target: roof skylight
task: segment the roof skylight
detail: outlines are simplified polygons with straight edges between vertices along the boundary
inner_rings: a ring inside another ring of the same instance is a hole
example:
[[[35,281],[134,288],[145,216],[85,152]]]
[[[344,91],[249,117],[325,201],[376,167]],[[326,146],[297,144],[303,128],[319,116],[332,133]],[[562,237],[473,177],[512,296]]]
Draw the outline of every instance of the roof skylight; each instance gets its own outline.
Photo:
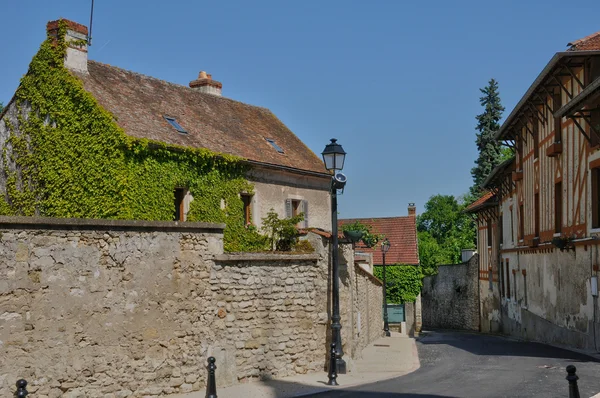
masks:
[[[175,118],[166,116],[163,117],[167,120],[172,127],[173,127],[180,133],[188,134],[187,133],[187,131],[177,122]]]
[[[275,141],[271,139],[265,138],[267,142],[269,142],[274,149],[278,151],[276,152],[283,153],[284,153],[284,151],[280,146],[275,143]]]

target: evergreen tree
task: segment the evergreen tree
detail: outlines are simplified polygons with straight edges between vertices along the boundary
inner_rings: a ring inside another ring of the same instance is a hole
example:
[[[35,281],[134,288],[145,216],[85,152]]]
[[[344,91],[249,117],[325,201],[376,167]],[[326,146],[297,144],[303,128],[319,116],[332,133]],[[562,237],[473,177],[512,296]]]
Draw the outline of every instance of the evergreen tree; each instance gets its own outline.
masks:
[[[506,158],[503,154],[503,148],[500,142],[494,139],[494,134],[499,130],[500,126],[499,122],[502,116],[504,110],[499,96],[497,80],[491,79],[486,87],[480,90],[483,95],[480,99],[480,104],[484,109],[483,113],[476,116],[477,122],[476,130],[480,131],[476,135],[476,143],[479,153],[478,159],[475,162],[476,166],[471,171],[474,183],[470,190],[471,195],[478,197],[482,194],[480,186],[494,168]]]
[[[3,104],[4,103],[0,102],[0,113],[2,113],[3,109]]]

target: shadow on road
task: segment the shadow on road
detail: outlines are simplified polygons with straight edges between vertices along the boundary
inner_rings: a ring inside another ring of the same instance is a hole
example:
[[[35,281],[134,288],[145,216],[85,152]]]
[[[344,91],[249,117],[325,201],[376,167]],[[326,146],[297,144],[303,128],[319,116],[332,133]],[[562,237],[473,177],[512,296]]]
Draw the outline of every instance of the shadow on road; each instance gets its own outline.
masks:
[[[436,344],[440,344],[449,345],[468,352],[475,355],[492,356],[511,356],[520,357],[551,358],[569,360],[572,362],[600,362],[598,359],[585,354],[547,345],[541,343],[518,341],[498,336],[476,334],[468,331],[434,330],[422,332],[420,336],[416,339],[418,343],[425,345]]]

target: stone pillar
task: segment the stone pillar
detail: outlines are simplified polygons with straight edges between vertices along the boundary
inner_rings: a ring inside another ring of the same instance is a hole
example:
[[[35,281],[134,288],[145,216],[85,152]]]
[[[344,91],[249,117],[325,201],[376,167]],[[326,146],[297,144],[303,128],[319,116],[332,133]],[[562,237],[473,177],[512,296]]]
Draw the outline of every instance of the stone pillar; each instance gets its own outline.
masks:
[[[415,335],[419,335],[417,334],[421,332],[422,325],[421,298],[421,294],[419,294],[416,298],[414,305],[415,307],[414,315],[415,317]]]

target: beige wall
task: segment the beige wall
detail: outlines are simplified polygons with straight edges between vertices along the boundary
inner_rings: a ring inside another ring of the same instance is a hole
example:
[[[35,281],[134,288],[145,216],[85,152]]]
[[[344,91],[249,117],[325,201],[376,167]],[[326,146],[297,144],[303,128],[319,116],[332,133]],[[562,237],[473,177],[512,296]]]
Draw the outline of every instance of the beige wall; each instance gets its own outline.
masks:
[[[250,254],[223,254],[222,232],[225,225],[190,223],[0,217],[0,397],[11,396],[16,379],[26,378],[30,383],[29,391],[35,396],[66,397],[151,396],[205,389],[207,356],[215,356],[217,360],[217,384],[221,386],[267,377],[281,377],[325,369],[330,336],[331,270],[328,241],[317,234],[309,234],[316,250],[314,254],[296,255],[254,253]],[[360,357],[362,348],[380,336],[381,318],[381,286],[379,281],[354,267],[351,245],[340,245],[340,270],[341,318],[345,357],[351,371],[354,357]],[[357,330],[357,310],[363,314],[361,330]]]
[[[321,177],[305,175],[285,171],[255,167],[249,174],[249,179],[254,185],[254,195],[252,201],[251,208],[253,223],[260,227],[263,219],[272,208],[281,217],[285,217],[285,199],[306,200],[309,206],[308,211],[308,227],[321,228],[331,232],[331,203],[329,191],[330,177]]]

